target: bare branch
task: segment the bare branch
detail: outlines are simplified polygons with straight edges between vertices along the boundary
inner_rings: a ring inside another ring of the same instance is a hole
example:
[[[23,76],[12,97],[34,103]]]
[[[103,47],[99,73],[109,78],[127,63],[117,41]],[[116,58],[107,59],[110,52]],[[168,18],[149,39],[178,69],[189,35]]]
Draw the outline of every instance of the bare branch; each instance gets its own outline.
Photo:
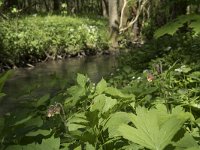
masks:
[[[125,10],[126,7],[128,2],[126,1],[128,0],[124,0],[124,3],[121,11],[120,22],[119,28],[120,30],[123,26],[123,18]]]
[[[120,28],[120,32],[124,32],[125,31],[129,28],[132,27],[132,26],[138,19],[141,13],[141,12],[145,6],[147,4],[148,0],[144,0],[140,6],[137,11],[136,17],[131,20],[131,22],[127,25],[128,26],[124,28]]]

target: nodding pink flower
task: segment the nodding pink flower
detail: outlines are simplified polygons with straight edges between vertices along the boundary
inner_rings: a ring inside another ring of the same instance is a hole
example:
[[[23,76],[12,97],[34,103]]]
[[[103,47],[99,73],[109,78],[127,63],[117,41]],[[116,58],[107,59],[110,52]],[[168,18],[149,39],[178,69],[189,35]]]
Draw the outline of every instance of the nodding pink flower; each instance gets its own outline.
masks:
[[[61,108],[59,105],[52,105],[48,108],[47,113],[47,117],[50,117],[48,118],[53,117],[55,116],[53,115],[60,114]]]
[[[153,74],[149,73],[148,72],[147,77],[148,82],[152,82],[153,81],[155,77],[154,78]]]

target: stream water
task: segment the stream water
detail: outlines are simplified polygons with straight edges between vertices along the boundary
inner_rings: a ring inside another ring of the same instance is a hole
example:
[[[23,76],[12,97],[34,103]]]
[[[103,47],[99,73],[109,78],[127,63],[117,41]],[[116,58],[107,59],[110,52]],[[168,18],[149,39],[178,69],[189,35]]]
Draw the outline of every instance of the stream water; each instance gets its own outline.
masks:
[[[3,91],[7,94],[0,103],[0,115],[5,114],[5,113],[15,109],[19,109],[20,103],[25,100],[29,100],[31,94],[31,98],[38,98],[48,93],[54,93],[63,86],[68,87],[74,84],[77,74],[78,73],[87,74],[90,79],[94,82],[98,82],[102,77],[107,76],[112,72],[117,65],[116,62],[115,56],[110,56],[105,55],[101,56],[96,56],[80,58],[70,58],[65,60],[55,61],[51,61],[44,63],[37,64],[35,68],[29,69],[24,68],[22,69],[16,69],[13,74],[11,78],[7,81],[4,87]]]

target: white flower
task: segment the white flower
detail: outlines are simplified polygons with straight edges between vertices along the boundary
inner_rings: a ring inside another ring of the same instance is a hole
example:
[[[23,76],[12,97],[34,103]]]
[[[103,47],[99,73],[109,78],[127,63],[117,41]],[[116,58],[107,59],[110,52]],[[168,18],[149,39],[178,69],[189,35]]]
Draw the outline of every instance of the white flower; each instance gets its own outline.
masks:
[[[140,77],[136,78],[139,80],[142,78]]]
[[[33,14],[33,17],[37,17],[37,14]]]
[[[182,69],[180,68],[175,69],[174,71],[178,72],[182,72]]]
[[[173,47],[169,46],[165,49],[168,51],[172,49],[171,48]]]
[[[72,28],[70,28],[69,31],[73,32],[75,30]]]
[[[135,79],[135,76],[133,76],[132,79]]]
[[[181,67],[174,70],[174,71],[179,72],[183,72],[183,71],[186,67],[187,66],[183,65]]]

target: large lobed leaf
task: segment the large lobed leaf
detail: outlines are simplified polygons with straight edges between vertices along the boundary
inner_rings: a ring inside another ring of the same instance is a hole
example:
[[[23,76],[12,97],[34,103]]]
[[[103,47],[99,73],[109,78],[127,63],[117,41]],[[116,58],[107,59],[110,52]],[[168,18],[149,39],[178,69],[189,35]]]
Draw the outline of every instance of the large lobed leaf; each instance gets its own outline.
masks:
[[[200,24],[199,26],[200,20],[200,15],[192,14],[190,15],[184,15],[180,16],[176,19],[160,28],[157,30],[156,31],[154,35],[155,38],[158,38],[166,34],[173,35],[179,28],[184,26],[185,23],[188,23],[188,26],[194,30],[196,34],[199,34],[200,32]]]
[[[175,110],[175,112],[169,115],[166,111],[165,114],[166,114],[164,119],[162,118],[160,123],[160,116],[164,116],[159,113],[159,112],[163,112],[163,108],[161,107],[157,108],[157,111],[156,109],[147,110],[147,109],[139,107],[138,109],[137,107],[137,115],[132,115],[131,120],[135,126],[136,127],[132,127],[128,125],[124,124],[120,126],[118,130],[123,137],[133,142],[150,149],[157,150],[161,150],[171,143],[171,141],[176,133],[181,129],[185,121],[189,119],[191,116],[183,111],[180,112],[181,108],[176,108],[179,113],[178,115]]]
[[[194,139],[189,133],[185,133],[184,137],[173,145],[176,146],[176,150],[182,150],[189,149],[193,150],[200,149],[199,145],[197,143]]]
[[[118,129],[120,125],[129,123],[131,120],[132,114],[123,112],[118,112],[111,114],[110,117],[106,123],[103,128],[104,130],[108,129],[109,137],[111,138],[117,136],[121,135],[120,134],[120,131],[119,133]]]

